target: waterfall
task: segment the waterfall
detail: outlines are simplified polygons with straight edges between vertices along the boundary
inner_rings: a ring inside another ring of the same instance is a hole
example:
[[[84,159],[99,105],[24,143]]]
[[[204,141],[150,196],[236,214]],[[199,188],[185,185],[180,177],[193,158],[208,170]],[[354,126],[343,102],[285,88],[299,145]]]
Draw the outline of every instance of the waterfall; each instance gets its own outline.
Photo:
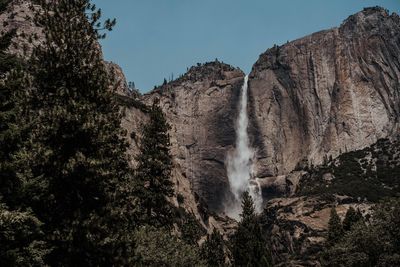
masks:
[[[227,215],[238,220],[241,210],[241,196],[244,191],[248,190],[254,201],[256,210],[257,212],[261,212],[262,208],[262,199],[260,187],[258,181],[253,176],[253,166],[254,150],[250,147],[248,133],[248,121],[247,104],[248,76],[245,76],[244,83],[241,89],[241,96],[239,108],[239,115],[236,124],[236,143],[235,150],[228,154],[226,163],[230,189],[234,197],[233,202],[231,199],[225,206],[225,211]]]

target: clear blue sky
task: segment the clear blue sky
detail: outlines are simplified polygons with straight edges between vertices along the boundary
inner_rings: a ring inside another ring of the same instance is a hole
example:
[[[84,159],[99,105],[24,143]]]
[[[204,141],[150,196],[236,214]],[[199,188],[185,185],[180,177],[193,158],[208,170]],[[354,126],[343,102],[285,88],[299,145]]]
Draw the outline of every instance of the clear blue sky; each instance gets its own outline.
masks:
[[[143,93],[162,83],[164,77],[168,78],[173,73],[175,77],[186,72],[186,68],[200,62],[212,61],[216,58],[231,65],[239,67],[247,73],[258,58],[261,53],[275,44],[282,44],[317,31],[337,26],[350,15],[359,11],[365,7],[378,5],[388,9],[392,12],[400,13],[400,0],[295,0],[135,0],[93,0],[95,4],[103,10],[104,17],[117,18],[117,24],[115,28],[102,43],[105,59],[119,64],[123,69],[129,81],[134,81],[136,85]]]

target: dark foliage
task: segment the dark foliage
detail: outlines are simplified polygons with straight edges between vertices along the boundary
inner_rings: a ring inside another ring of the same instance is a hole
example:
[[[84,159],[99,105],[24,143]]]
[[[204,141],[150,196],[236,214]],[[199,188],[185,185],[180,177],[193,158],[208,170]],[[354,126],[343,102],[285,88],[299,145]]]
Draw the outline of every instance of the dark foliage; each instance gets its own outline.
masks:
[[[328,224],[327,244],[331,245],[339,241],[343,235],[343,228],[342,223],[334,207],[332,207],[330,214],[330,218]]]
[[[232,247],[232,253],[235,266],[271,266],[270,253],[268,250],[264,234],[258,217],[255,213],[254,202],[247,191],[243,193],[242,200],[242,208],[241,221],[239,222],[237,230],[231,239]]]
[[[137,247],[134,254],[138,256],[137,264],[134,266],[175,266],[179,267],[192,266],[206,266],[205,261],[201,258],[199,248],[195,246],[190,245],[173,235],[168,228],[148,226],[140,226],[135,232],[135,239],[137,243]]]
[[[345,217],[343,221],[343,230],[348,231],[350,230],[352,226],[356,224],[358,221],[363,220],[363,217],[359,209],[356,210],[352,207],[350,207],[347,211]]]
[[[185,216],[179,220],[179,221],[178,225],[181,231],[181,236],[183,241],[187,242],[188,244],[197,245],[197,243],[202,236],[206,233],[204,229],[200,224],[199,222],[193,214],[189,214],[185,212]]]
[[[22,67],[19,63],[20,61],[14,56],[7,53],[6,51],[10,44],[12,38],[15,34],[15,30],[4,34],[0,39],[0,198],[10,207],[14,207],[18,194],[15,192],[20,192],[21,186],[21,182],[17,175],[18,166],[15,157],[22,145],[24,133],[28,127],[28,123],[24,119],[23,115],[24,97],[24,90],[27,83],[26,74],[22,71]]]
[[[145,113],[148,113],[149,111],[149,110],[148,106],[147,106],[140,101],[134,98],[126,96],[118,95],[120,94],[115,94],[114,96],[118,104],[124,107],[131,108],[133,107],[138,109]]]
[[[201,251],[202,258],[206,261],[208,266],[217,267],[221,266],[225,266],[224,240],[218,230],[214,228],[214,229],[211,235],[208,235],[206,240],[202,246]]]
[[[170,177],[172,169],[172,159],[170,153],[170,140],[168,132],[170,128],[164,115],[156,100],[149,111],[150,121],[142,127],[142,139],[139,146],[140,153],[137,158],[138,166],[136,172],[136,179],[138,182],[136,189],[136,193],[139,198],[140,204],[144,211],[141,219],[143,224],[149,224],[154,226],[158,225],[163,226],[173,224],[171,203],[166,199],[173,196],[173,184]]]
[[[31,80],[28,101],[26,105],[28,120],[33,122],[28,139],[16,156],[21,167],[18,171],[18,177],[24,182],[19,205],[23,208],[31,208],[33,212],[42,223],[45,240],[52,248],[45,260],[46,264],[54,266],[85,265],[90,266],[124,264],[131,262],[134,248],[130,231],[133,231],[135,203],[132,194],[132,179],[125,154],[127,145],[121,137],[125,135],[120,125],[121,118],[118,107],[108,89],[110,79],[107,74],[97,44],[97,39],[103,36],[97,28],[101,13],[86,0],[37,1],[41,8],[36,13],[35,21],[43,30],[46,37],[40,45],[34,49],[29,65]],[[108,29],[113,25],[113,21],[107,21],[103,28]]]
[[[400,195],[400,143],[399,138],[391,141],[387,139],[380,139],[372,146],[362,150],[345,153],[333,160],[330,160],[324,165],[308,169],[308,173],[302,177],[300,188],[297,193],[299,195],[310,195],[325,196],[334,194],[345,195],[370,201],[377,202],[381,199],[387,197],[394,197]],[[332,174],[334,178],[330,181],[325,181],[323,178],[325,174]]]
[[[44,240],[44,236],[41,228],[42,224],[35,215],[28,209],[21,207],[20,202],[24,186],[24,181],[18,174],[20,169],[25,167],[20,165],[18,158],[29,131],[30,125],[24,115],[25,103],[25,91],[28,81],[26,73],[23,70],[22,61],[6,52],[16,31],[11,31],[3,34],[0,38],[0,266],[38,266],[43,265],[45,256],[49,253],[50,249],[49,245]],[[0,1],[0,11],[4,10],[9,1]]]
[[[8,5],[11,1],[12,0],[0,0],[0,12],[2,12],[6,9]]]
[[[364,266],[368,267],[377,266],[400,266],[400,231],[398,226],[400,225],[400,200],[398,199],[389,199],[377,205],[374,209],[371,220],[367,224],[362,220],[358,220],[351,228],[350,230],[343,234],[341,238],[337,239],[324,253],[321,260],[324,266],[355,266]]]
[[[22,212],[17,210],[9,210],[4,204],[0,204],[0,262],[1,266],[44,266],[45,264],[44,260],[45,258],[51,250],[47,242],[44,241],[44,235],[41,229],[42,224],[31,211]]]

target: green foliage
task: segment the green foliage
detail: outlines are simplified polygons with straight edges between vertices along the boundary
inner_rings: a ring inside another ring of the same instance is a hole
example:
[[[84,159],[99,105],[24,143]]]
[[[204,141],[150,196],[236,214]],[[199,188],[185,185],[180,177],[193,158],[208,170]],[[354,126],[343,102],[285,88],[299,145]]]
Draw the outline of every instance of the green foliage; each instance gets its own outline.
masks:
[[[214,229],[211,235],[208,235],[206,240],[203,244],[201,248],[201,254],[203,259],[207,262],[207,266],[217,267],[221,266],[225,266],[224,240],[219,232],[219,231],[214,228]]]
[[[232,245],[232,252],[235,266],[271,266],[270,254],[267,248],[265,237],[258,217],[255,213],[255,209],[253,200],[247,191],[243,193],[242,200],[242,208],[241,221],[239,222],[237,230],[231,239]],[[267,259],[268,265],[264,264]]]
[[[185,199],[183,195],[180,193],[178,193],[177,196],[177,200],[179,205],[185,204],[184,203]]]
[[[2,12],[6,9],[8,5],[11,1],[12,0],[0,0],[0,12]]]
[[[23,193],[24,206],[31,206],[34,213],[44,224],[42,228],[46,238],[53,248],[46,260],[49,265],[122,265],[131,263],[134,248],[131,234],[134,226],[135,199],[132,194],[132,179],[125,155],[127,144],[122,138],[125,134],[120,125],[121,119],[118,107],[109,88],[110,77],[108,77],[97,42],[100,32],[92,25],[97,25],[101,15],[87,0],[61,1],[39,1],[43,11],[37,12],[35,21],[43,30],[46,37],[41,45],[36,48],[29,63],[32,81],[28,105],[30,119],[35,122],[26,145],[18,155],[19,162],[25,167],[18,176],[25,181]]]
[[[362,215],[359,209],[357,209],[357,211],[352,207],[350,207],[347,211],[345,217],[343,221],[343,228],[345,231],[349,231],[354,224],[363,219]]]
[[[372,146],[361,150],[344,153],[334,160],[329,160],[326,165],[320,166],[307,171],[309,173],[302,177],[299,189],[297,195],[312,195],[325,196],[334,194],[345,195],[357,198],[366,199],[373,202],[377,202],[381,199],[387,197],[394,197],[400,195],[400,142],[398,138],[391,141],[387,139],[380,139]],[[323,179],[324,174],[332,174],[334,179],[328,182]]]
[[[131,108],[133,107],[138,109],[145,113],[147,113],[149,112],[148,107],[144,103],[139,100],[134,98],[121,95],[117,94],[114,95],[114,96],[118,104],[124,107]]]
[[[182,237],[181,235],[182,240],[188,243],[189,244],[196,244],[199,240],[204,234],[204,229],[193,214],[189,214],[185,211],[185,216],[179,220],[179,221],[178,225],[181,231]]]
[[[172,225],[171,210],[171,205],[167,198],[173,196],[173,184],[170,178],[172,167],[172,159],[170,153],[170,140],[168,132],[170,128],[162,111],[155,100],[149,112],[150,121],[142,127],[142,139],[139,146],[140,152],[137,158],[138,166],[136,172],[136,179],[138,182],[136,192],[140,200],[140,204],[144,211],[142,218],[143,222],[152,225]]]
[[[15,56],[11,55],[6,52],[11,42],[12,37],[15,35],[15,30],[4,34],[0,39],[0,196],[7,205],[13,207],[15,206],[16,199],[21,188],[21,182],[17,175],[18,166],[15,157],[21,146],[23,141],[24,130],[28,128],[28,123],[23,116],[22,111],[24,104],[24,85],[26,85],[26,76],[22,71],[19,61]]]
[[[0,38],[0,77],[3,78],[5,74],[17,65],[18,61],[17,57],[7,52],[7,48],[10,46],[12,38],[16,35],[16,31],[15,29],[10,31],[3,34]]]
[[[48,244],[43,239],[43,233],[41,230],[42,223],[30,212],[13,211],[8,209],[4,204],[0,203],[0,263],[4,266],[43,266],[45,257],[50,251]]]
[[[207,232],[197,219],[194,214],[188,212],[182,207],[171,207],[174,211],[171,217],[174,225],[180,233],[180,239],[181,239],[188,244],[196,245],[202,236],[204,236]],[[166,225],[167,227],[170,225]]]
[[[171,234],[169,230],[164,228],[157,228],[150,226],[142,226],[135,233],[135,239],[137,243],[137,247],[134,254],[137,255],[139,259],[137,265],[140,266],[182,266],[206,266],[205,262],[201,259],[199,250],[197,246],[187,244]]]
[[[328,244],[333,244],[339,241],[342,237],[344,233],[342,223],[336,211],[335,207],[332,207],[331,209],[329,222],[328,223],[328,229],[327,240]]]
[[[241,215],[240,215],[243,222],[246,221],[250,221],[254,220],[256,216],[254,203],[253,200],[248,191],[245,191],[242,196],[242,211]]]
[[[27,82],[27,75],[23,72],[20,60],[6,52],[15,34],[15,30],[3,34],[0,38],[0,155],[0,264],[4,266],[43,266],[46,255],[50,252],[49,246],[44,240],[41,228],[42,224],[35,215],[31,212],[19,210],[20,206],[19,200],[22,194],[24,182],[17,173],[24,167],[20,165],[17,159],[29,128],[29,124],[26,120],[23,112],[25,103],[24,99]],[[3,11],[10,1],[0,1],[0,11]]]
[[[102,26],[100,22],[101,12],[87,0],[68,0],[50,1],[38,0],[42,10],[36,14],[35,23],[42,28],[45,36],[40,45],[34,48],[32,57],[26,65],[5,52],[15,32],[6,33],[0,39],[0,199],[7,204],[0,206],[0,261],[2,266],[148,266],[205,266],[196,243],[205,232],[194,216],[186,213],[178,219],[174,218],[168,198],[173,196],[173,185],[170,179],[172,164],[168,131],[170,127],[156,102],[150,109],[139,102],[116,96],[109,89],[111,84],[98,47],[98,39],[103,38],[102,29],[111,30],[116,21],[107,19]],[[127,144],[123,137],[127,135],[121,127],[120,105],[139,108],[150,115],[150,122],[143,127],[138,169],[135,178],[131,173],[126,154]],[[183,237],[177,238],[164,228],[158,229],[147,226],[135,231],[138,223],[171,227],[173,222],[177,223]],[[137,211],[140,204],[144,212]],[[6,2],[1,0],[0,8]]]
[[[363,220],[358,220],[345,235],[331,246],[322,256],[322,262],[324,266],[399,266],[400,262],[400,231],[398,226],[400,225],[400,199],[391,199],[383,202],[375,207],[370,221],[367,225]]]
[[[32,127],[24,114],[25,94],[24,90],[27,84],[27,75],[22,71],[18,69],[14,69],[9,72],[5,80],[0,83],[0,196],[7,205],[12,208],[18,207],[19,199],[23,196],[22,191],[24,184],[24,179],[18,175],[25,167],[20,164],[19,158],[24,143]]]

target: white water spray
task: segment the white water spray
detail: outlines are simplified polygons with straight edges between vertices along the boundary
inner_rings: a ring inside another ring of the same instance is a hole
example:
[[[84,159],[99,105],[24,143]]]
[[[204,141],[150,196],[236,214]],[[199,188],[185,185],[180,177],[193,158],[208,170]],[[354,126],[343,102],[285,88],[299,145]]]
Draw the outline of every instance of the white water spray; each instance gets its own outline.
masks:
[[[261,212],[262,208],[262,199],[260,187],[258,181],[253,176],[253,165],[252,165],[254,154],[254,150],[250,147],[248,133],[247,95],[248,83],[248,76],[245,76],[244,83],[241,89],[241,97],[239,109],[239,115],[236,126],[236,146],[234,152],[227,155],[227,172],[230,185],[230,189],[234,196],[234,200],[227,204],[225,208],[227,215],[238,220],[241,210],[241,197],[243,192],[248,190],[254,201],[255,207],[257,212]]]

